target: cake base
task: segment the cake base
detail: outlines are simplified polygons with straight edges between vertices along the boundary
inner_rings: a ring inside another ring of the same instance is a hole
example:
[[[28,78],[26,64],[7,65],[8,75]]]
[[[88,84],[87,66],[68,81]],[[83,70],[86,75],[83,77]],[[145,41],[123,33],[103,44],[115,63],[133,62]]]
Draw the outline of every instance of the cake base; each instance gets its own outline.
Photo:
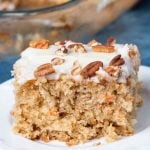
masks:
[[[63,76],[58,80],[48,80],[44,77],[34,80],[27,81],[24,85],[19,85],[15,83],[16,91],[16,103],[12,113],[15,119],[13,126],[14,132],[20,134],[25,137],[34,140],[40,139],[46,142],[53,140],[58,140],[66,142],[69,145],[73,145],[85,142],[89,140],[101,137],[105,137],[107,141],[111,142],[117,139],[122,136],[132,135],[134,131],[133,129],[133,125],[135,121],[136,108],[140,105],[142,101],[140,96],[138,94],[138,88],[139,84],[135,78],[129,76],[126,83],[118,83],[115,81],[104,81],[100,83],[97,83],[89,81],[77,81],[73,79],[66,78]]]

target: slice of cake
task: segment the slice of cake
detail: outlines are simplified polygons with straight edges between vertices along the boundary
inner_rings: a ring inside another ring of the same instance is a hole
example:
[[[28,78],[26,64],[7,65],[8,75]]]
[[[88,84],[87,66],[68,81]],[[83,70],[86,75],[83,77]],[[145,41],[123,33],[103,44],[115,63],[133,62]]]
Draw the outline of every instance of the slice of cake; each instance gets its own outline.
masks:
[[[13,72],[15,79],[14,83],[16,102],[12,114],[14,118],[13,131],[25,137],[33,140],[38,139],[42,140],[46,142],[53,140],[58,140],[66,142],[69,145],[74,145],[79,143],[83,143],[89,140],[101,137],[105,137],[107,141],[112,141],[117,139],[122,136],[132,135],[134,132],[133,126],[135,122],[135,116],[137,107],[142,101],[138,93],[139,87],[139,83],[137,75],[139,69],[140,61],[139,52],[137,46],[130,44],[116,44],[114,39],[111,36],[104,45],[94,40],[93,40],[87,44],[77,43],[70,41],[61,41],[57,42],[53,45],[50,45],[48,40],[43,39],[30,42],[30,47],[25,50],[21,55],[21,58],[15,63]]]

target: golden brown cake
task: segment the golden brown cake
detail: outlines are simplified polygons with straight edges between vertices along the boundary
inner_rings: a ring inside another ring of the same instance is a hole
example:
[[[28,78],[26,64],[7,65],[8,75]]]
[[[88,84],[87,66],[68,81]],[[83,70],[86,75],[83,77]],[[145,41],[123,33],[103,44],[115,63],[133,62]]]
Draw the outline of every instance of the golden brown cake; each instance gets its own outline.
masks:
[[[92,139],[103,137],[108,141],[113,141],[123,136],[128,136],[134,133],[135,114],[136,114],[137,107],[142,101],[138,93],[139,87],[139,83],[137,74],[139,69],[140,61],[139,52],[137,46],[130,44],[117,44],[111,36],[104,45],[94,40],[93,40],[87,44],[72,42],[74,41],[60,41],[50,46],[48,40],[43,39],[30,42],[30,46],[21,54],[21,58],[14,64],[14,69],[13,73],[15,78],[14,84],[16,101],[12,113],[14,119],[13,128],[14,132],[30,139],[35,140],[39,139],[48,142],[52,140],[57,140],[66,142],[69,145],[73,145],[86,142]]]

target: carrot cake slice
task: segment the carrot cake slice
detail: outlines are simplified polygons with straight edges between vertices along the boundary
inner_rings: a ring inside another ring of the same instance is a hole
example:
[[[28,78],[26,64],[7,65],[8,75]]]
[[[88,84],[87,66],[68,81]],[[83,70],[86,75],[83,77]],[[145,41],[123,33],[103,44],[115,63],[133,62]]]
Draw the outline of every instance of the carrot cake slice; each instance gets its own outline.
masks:
[[[48,142],[52,140],[57,140],[66,142],[69,145],[73,145],[86,142],[92,139],[103,137],[108,141],[113,141],[123,136],[128,136],[134,133],[135,114],[138,106],[141,104],[142,100],[139,94],[139,89],[138,72],[140,64],[140,56],[137,46],[132,44],[117,44],[111,36],[104,45],[102,44],[94,40],[93,40],[87,44],[73,42],[69,40],[56,42],[52,45],[50,45],[48,40],[43,39],[39,40],[31,41],[28,48],[22,52],[21,57],[14,65],[14,69],[13,73],[15,79],[14,83],[15,93],[15,105],[12,111],[13,119],[14,117],[13,128],[14,132],[30,139],[35,140],[39,139]]]

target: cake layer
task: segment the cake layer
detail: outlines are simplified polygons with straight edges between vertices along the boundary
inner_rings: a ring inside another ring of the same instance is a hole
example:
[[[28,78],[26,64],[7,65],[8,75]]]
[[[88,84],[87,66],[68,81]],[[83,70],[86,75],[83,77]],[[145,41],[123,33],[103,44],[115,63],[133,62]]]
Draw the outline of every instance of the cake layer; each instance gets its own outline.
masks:
[[[113,42],[103,45],[97,41],[93,41],[88,44],[77,43],[70,41],[57,42],[53,45],[49,45],[46,40],[39,40],[37,41],[33,41],[27,49],[21,54],[21,58],[17,61],[14,67],[15,72],[14,73],[18,83],[21,84],[25,83],[28,80],[35,79],[34,73],[36,69],[40,66],[44,64],[50,63],[53,65],[54,73],[46,74],[49,79],[58,79],[61,74],[68,74],[68,78],[69,77],[79,80],[83,80],[82,76],[79,72],[89,64],[93,62],[99,61],[103,64],[93,73],[98,75],[92,75],[85,79],[92,81],[99,82],[98,76],[104,77],[110,80],[116,80],[121,83],[126,82],[126,78],[133,74],[136,74],[140,64],[140,61],[138,49],[135,45],[123,44],[116,44]],[[110,64],[111,60],[116,61],[123,61],[121,65],[113,62],[115,64]],[[120,58],[114,58],[119,56],[120,54]],[[73,70],[76,71],[74,74]],[[118,73],[120,75],[117,75],[117,71]]]
[[[13,115],[15,119],[13,126],[14,132],[19,134],[25,137],[33,140],[37,140],[39,139],[43,141],[48,142],[52,140],[58,140],[66,142],[69,145],[73,145],[85,142],[89,140],[101,137],[105,137],[108,142],[116,140],[122,136],[128,136],[133,134],[134,132],[133,126],[135,122],[135,117],[136,111],[137,106],[141,103],[141,98],[138,94],[138,84],[134,78],[128,78],[126,83],[117,83],[114,81],[101,84],[93,82],[81,81],[81,82],[70,79],[64,77],[58,80],[48,80],[45,78],[41,78],[38,80],[32,80],[28,81],[23,85],[17,87],[16,96],[16,104],[13,110]]]

